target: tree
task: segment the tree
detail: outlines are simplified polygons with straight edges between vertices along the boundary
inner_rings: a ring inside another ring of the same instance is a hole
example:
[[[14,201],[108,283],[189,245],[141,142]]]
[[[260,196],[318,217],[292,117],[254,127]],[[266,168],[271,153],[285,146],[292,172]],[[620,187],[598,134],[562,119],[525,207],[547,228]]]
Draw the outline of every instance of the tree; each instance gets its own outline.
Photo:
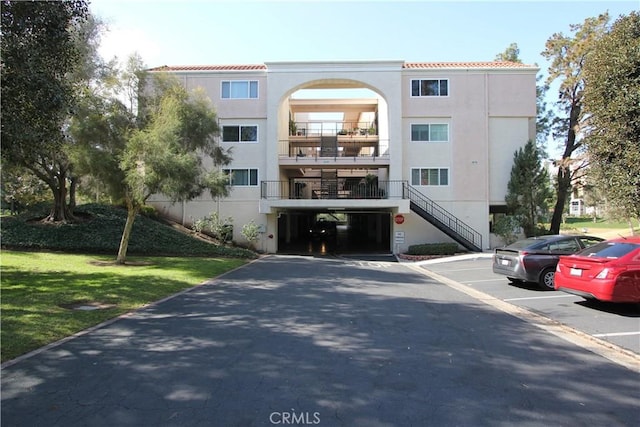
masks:
[[[522,62],[519,56],[520,51],[518,47],[517,43],[511,43],[505,50],[503,53],[498,54],[495,58],[496,61],[503,61],[510,62],[523,63]]]
[[[218,132],[217,118],[209,100],[202,91],[187,91],[178,80],[167,75],[145,73],[139,58],[132,58],[128,63],[128,69],[119,74],[112,98],[104,97],[106,91],[103,87],[99,95],[87,96],[72,124],[72,133],[80,150],[78,168],[103,182],[115,199],[123,200],[128,212],[116,262],[125,263],[128,244],[135,218],[149,197],[154,194],[164,194],[174,202],[190,200],[208,190],[212,197],[226,196],[228,191],[228,177],[214,166],[229,164],[231,160],[230,153],[220,148],[213,138]],[[208,171],[204,166],[205,156],[213,160],[214,169]],[[126,97],[139,94],[136,101]]]
[[[74,105],[74,85],[69,76],[83,61],[83,53],[78,47],[78,39],[74,34],[74,29],[82,25],[89,15],[87,3],[83,0],[74,0],[54,2],[21,2],[4,0],[2,4],[2,64],[1,68],[2,104],[1,120],[2,158],[9,165],[24,167],[47,184],[53,193],[54,201],[49,220],[67,220],[71,215],[66,200],[67,194],[66,185],[69,169],[63,147],[67,142],[63,131],[65,122]]]
[[[10,166],[8,165],[1,168],[1,181],[0,189],[2,196],[3,209],[8,206],[12,215],[19,212],[23,209],[30,207],[43,202],[50,202],[50,193],[43,182],[32,174],[28,169],[18,166]]]
[[[591,169],[597,182],[601,184],[609,202],[627,212],[627,217],[640,219],[640,14],[633,12],[629,15],[621,17],[613,24],[609,32],[596,42],[584,65],[584,108],[589,114],[586,142],[588,155],[591,161]]]
[[[572,155],[583,147],[582,135],[585,117],[582,106],[584,86],[583,66],[588,55],[592,50],[594,42],[604,34],[610,17],[606,13],[594,18],[587,18],[583,24],[571,25],[570,28],[575,34],[571,37],[556,33],[546,41],[546,48],[541,54],[552,61],[548,71],[547,85],[560,78],[558,108],[566,116],[554,119],[554,137],[562,137],[564,141],[563,145],[564,149],[561,160],[557,162],[558,170],[556,181],[556,200],[550,226],[550,233],[558,234],[567,199],[571,188],[573,163]]]
[[[505,199],[508,210],[518,218],[526,236],[535,235],[540,211],[546,211],[548,201],[552,195],[547,171],[541,165],[539,152],[534,142],[530,140],[525,146],[514,153],[514,160],[508,185],[508,191]]]

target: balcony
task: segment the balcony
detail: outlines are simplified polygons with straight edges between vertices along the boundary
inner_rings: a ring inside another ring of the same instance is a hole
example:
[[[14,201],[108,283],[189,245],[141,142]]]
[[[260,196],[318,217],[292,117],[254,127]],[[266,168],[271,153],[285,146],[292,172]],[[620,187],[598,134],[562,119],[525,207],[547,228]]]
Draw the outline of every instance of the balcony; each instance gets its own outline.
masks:
[[[261,198],[271,200],[335,200],[342,199],[357,200],[386,199],[403,199],[403,187],[407,181],[367,181],[362,178],[349,178],[324,179],[320,178],[294,178],[288,181],[261,181]]]
[[[380,158],[388,158],[388,141],[379,138],[375,124],[368,122],[291,122],[289,139],[279,141],[279,150],[280,164],[316,163],[332,159],[336,162],[343,163],[347,162],[366,163],[374,162]]]

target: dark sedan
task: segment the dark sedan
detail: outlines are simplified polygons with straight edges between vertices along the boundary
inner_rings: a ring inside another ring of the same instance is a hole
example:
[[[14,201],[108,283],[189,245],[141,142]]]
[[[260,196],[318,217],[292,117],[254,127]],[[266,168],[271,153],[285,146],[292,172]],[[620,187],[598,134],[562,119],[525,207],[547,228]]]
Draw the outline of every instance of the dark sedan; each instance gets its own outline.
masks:
[[[581,235],[545,235],[521,240],[505,247],[496,249],[493,258],[493,264],[492,268],[494,273],[505,275],[511,282],[520,281],[537,283],[544,290],[554,290],[554,277],[557,264],[561,255],[570,255],[604,240],[598,237]]]

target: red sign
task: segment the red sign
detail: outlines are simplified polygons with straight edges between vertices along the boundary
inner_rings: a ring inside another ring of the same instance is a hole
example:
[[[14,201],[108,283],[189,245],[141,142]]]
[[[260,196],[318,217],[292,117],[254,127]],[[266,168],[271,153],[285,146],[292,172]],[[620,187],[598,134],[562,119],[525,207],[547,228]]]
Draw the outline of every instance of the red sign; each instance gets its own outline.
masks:
[[[396,224],[401,224],[403,223],[405,219],[403,215],[401,214],[397,214],[396,216],[395,214],[394,220]]]

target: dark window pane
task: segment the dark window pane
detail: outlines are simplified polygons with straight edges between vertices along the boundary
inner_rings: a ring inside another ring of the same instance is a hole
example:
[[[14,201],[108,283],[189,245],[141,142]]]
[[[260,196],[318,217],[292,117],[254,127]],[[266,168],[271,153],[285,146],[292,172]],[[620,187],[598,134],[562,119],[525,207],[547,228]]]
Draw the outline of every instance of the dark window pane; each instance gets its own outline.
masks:
[[[442,96],[448,96],[448,81],[446,80],[440,80],[440,91],[439,95]]]
[[[429,184],[432,185],[439,185],[439,170],[437,169],[429,169]]]
[[[411,83],[411,95],[414,96],[420,96],[420,80],[412,80]]]
[[[412,169],[411,172],[411,184],[414,185],[421,185],[420,180],[420,170],[418,169]]]
[[[230,98],[230,82],[226,81],[222,82],[222,97],[223,99],[227,99]]]
[[[423,80],[421,81],[422,85],[421,90],[421,95],[424,96],[437,96],[439,91],[438,80]]]
[[[421,185],[430,185],[429,178],[429,169],[421,169]]]
[[[429,141],[429,125],[413,124],[415,125],[411,125],[411,141]]]
[[[240,186],[244,186],[248,185],[248,171],[245,169],[235,169],[233,170],[232,181],[232,185]]]
[[[250,84],[249,93],[249,98],[252,98],[257,99],[258,97],[258,81],[250,81],[249,84]]]
[[[448,169],[440,169],[440,185],[448,185]]]
[[[239,141],[239,126],[224,126],[223,129],[223,141],[226,142],[235,142]]]
[[[258,183],[258,170],[256,169],[251,169],[249,170],[250,174],[250,180],[249,185],[256,186]]]
[[[241,141],[249,141],[253,142],[257,141],[257,127],[255,126],[243,126],[241,129]]]

